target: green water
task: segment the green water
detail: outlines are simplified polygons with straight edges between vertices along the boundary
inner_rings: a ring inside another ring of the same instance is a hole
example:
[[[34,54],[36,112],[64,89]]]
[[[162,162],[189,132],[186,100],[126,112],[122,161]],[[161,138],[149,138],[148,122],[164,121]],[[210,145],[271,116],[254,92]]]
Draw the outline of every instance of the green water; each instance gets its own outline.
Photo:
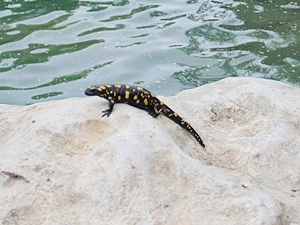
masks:
[[[140,84],[158,95],[173,95],[182,90],[192,88],[230,76],[251,76],[278,80],[300,86],[300,2],[277,0],[246,0],[242,1],[222,0],[204,1],[196,0],[180,1],[176,0],[164,1],[153,0],[135,1],[124,0],[116,1],[109,1],[13,0],[0,1],[0,103],[11,104],[31,104],[37,102],[73,97],[84,96],[83,92],[87,85],[105,83],[127,83]]]

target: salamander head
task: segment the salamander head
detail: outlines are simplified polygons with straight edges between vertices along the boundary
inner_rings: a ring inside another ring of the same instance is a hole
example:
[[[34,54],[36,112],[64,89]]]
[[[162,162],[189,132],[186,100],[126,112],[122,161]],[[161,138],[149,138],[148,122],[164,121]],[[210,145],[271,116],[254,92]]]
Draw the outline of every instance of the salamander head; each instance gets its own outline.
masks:
[[[104,99],[107,95],[107,87],[105,86],[99,85],[101,86],[95,85],[91,86],[87,86],[89,87],[85,90],[85,94],[89,96],[97,96],[104,97]]]

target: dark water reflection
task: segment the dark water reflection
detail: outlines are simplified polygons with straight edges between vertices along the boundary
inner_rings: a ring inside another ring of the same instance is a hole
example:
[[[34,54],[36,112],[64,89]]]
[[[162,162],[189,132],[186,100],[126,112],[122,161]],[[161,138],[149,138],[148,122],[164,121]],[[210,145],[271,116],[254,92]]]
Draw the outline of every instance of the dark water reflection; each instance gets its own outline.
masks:
[[[83,90],[88,84],[107,83],[136,83],[149,88],[157,94],[172,95],[181,90],[198,86],[230,76],[249,76],[273,79],[292,83],[298,86],[300,82],[300,46],[299,42],[300,38],[300,4],[294,1],[272,0],[264,1],[245,1],[218,0],[208,1],[190,0],[186,2],[174,0],[166,3],[159,1],[71,1],[12,1],[0,1],[0,103],[17,104],[24,104],[83,95]]]

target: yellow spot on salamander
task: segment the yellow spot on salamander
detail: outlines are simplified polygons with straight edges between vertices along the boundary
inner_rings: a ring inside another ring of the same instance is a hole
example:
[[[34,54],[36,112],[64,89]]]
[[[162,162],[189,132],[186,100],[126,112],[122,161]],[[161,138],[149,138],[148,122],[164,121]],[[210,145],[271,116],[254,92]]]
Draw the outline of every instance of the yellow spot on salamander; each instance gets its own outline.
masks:
[[[111,100],[112,100],[112,96],[110,96],[106,99]]]
[[[135,100],[139,99],[138,98],[138,96],[136,95],[132,98]]]
[[[144,89],[141,87],[137,87],[137,90],[142,91]]]
[[[111,89],[110,94],[113,94],[113,91]]]
[[[119,101],[123,98],[119,95],[118,97],[117,97]]]
[[[176,113],[174,113],[174,117],[177,117],[179,115]]]
[[[144,100],[144,103],[147,107],[148,103],[148,99],[146,97]]]
[[[136,101],[136,104],[139,104],[140,102],[140,100],[138,98]]]
[[[130,87],[131,86],[127,84],[125,85],[126,89],[129,89]]]
[[[113,94],[115,98],[117,94],[117,93],[115,91]]]
[[[104,86],[100,86],[100,89],[105,90],[107,88]]]
[[[129,99],[130,96],[130,92],[129,91],[125,91],[125,99]]]
[[[105,85],[105,87],[110,88],[113,86],[111,85]]]
[[[182,125],[186,123],[185,122],[182,118],[181,123]]]
[[[118,84],[113,85],[117,88],[120,88],[123,87],[119,84]]]

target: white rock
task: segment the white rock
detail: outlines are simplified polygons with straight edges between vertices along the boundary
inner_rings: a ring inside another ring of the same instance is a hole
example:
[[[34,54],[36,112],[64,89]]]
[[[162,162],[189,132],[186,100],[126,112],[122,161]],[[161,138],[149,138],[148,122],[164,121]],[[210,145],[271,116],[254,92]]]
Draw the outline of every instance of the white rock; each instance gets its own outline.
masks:
[[[230,78],[198,88],[182,92],[173,97],[161,97],[163,101],[182,116],[198,131],[207,147],[205,152],[189,134],[173,122],[165,117],[152,118],[146,112],[124,104],[118,104],[109,118],[101,118],[101,111],[107,108],[107,101],[96,97],[77,98],[43,103],[27,106],[16,106],[0,105],[0,220],[2,224],[110,224],[114,225],[123,224],[245,224],[300,224],[300,106],[299,102],[300,90],[289,85],[273,81],[251,78]]]

